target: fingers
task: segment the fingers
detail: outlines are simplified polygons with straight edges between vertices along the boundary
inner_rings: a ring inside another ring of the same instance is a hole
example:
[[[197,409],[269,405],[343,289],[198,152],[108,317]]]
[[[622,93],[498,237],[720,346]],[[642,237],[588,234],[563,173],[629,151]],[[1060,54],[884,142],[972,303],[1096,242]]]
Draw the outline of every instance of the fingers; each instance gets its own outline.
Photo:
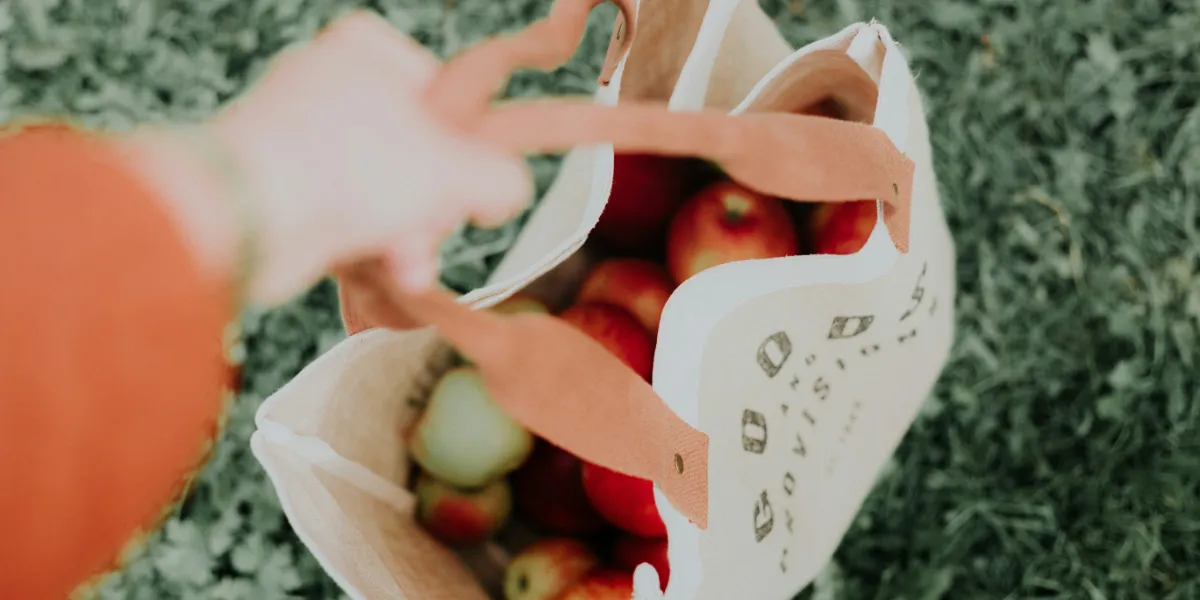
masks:
[[[519,157],[506,155],[480,145],[469,142],[455,141],[447,156],[455,156],[454,173],[447,173],[446,193],[462,210],[466,218],[477,225],[485,227],[496,227],[515,217],[530,204],[533,194],[533,184],[529,168]]]
[[[475,156],[459,156],[469,168],[455,168],[448,179],[443,194],[446,204],[444,212],[427,220],[422,229],[412,231],[407,238],[392,247],[388,255],[389,266],[395,280],[408,291],[427,291],[438,282],[440,241],[466,219],[485,227],[497,227],[516,215],[527,206],[532,190],[528,169],[523,161],[473,149],[462,151]]]
[[[389,260],[396,281],[409,291],[425,291],[437,283],[439,271],[438,257],[440,241],[466,219],[485,228],[498,226],[517,215],[528,205],[533,188],[527,165],[518,158],[504,155],[468,142],[447,138],[448,147],[438,154],[449,158],[439,163],[444,165],[445,173],[428,173],[443,186],[437,196],[446,204],[424,223],[424,227],[394,247]]]
[[[439,271],[438,248],[437,238],[422,234],[413,236],[397,245],[387,256],[388,265],[394,279],[405,289],[412,292],[419,292],[428,290],[437,282]]]
[[[415,40],[397,30],[379,14],[368,10],[358,10],[341,17],[327,27],[321,34],[321,41],[338,46],[339,50],[349,54],[348,60],[381,63],[394,72],[395,81],[405,82],[406,89],[416,89],[431,80],[439,67],[439,61],[434,54]]]

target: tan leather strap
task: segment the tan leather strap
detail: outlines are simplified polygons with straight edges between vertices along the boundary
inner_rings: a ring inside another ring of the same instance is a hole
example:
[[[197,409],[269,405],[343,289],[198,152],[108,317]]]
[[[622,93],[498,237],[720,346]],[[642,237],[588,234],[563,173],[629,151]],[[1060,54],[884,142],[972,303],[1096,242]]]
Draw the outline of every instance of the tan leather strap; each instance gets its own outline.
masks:
[[[764,193],[798,201],[840,202],[876,198],[885,203],[884,222],[897,249],[906,253],[914,164],[894,146],[883,131],[862,123],[787,113],[760,113],[732,116],[717,111],[671,112],[660,103],[623,103],[617,106],[600,106],[584,100],[555,99],[492,105],[492,98],[515,69],[526,66],[548,69],[561,65],[573,54],[586,26],[587,14],[600,0],[557,0],[548,17],[514,36],[483,41],[447,63],[427,94],[427,108],[448,125],[515,153],[556,152],[587,144],[612,143],[615,150],[704,158],[715,162],[739,182]],[[843,79],[866,76],[853,60],[838,51],[810,52],[789,70],[791,81],[820,81],[831,87]],[[630,0],[616,0],[627,23],[620,52],[631,43],[634,31]]]
[[[766,194],[799,201],[838,202],[877,198],[884,202],[884,222],[898,251],[907,253],[914,164],[894,147],[885,132],[869,125],[806,115],[778,113],[757,113],[732,116],[708,111],[668,112],[655,105],[635,104],[605,107],[583,101],[547,100],[511,104],[493,109],[473,133],[497,145],[528,152],[553,152],[584,144],[612,143],[617,150],[675,156],[692,156],[712,160],[737,181]]]
[[[782,113],[755,113],[733,116],[715,112],[667,112],[664,105],[644,103],[605,107],[583,100],[560,99],[492,105],[492,97],[516,67],[554,68],[571,57],[583,33],[587,15],[599,0],[558,0],[547,19],[514,36],[482,43],[447,64],[427,95],[428,108],[447,125],[512,153],[561,151],[585,144],[613,143],[615,150],[700,157],[715,161],[733,178],[765,193],[793,200],[830,202],[880,198],[885,204],[885,223],[898,250],[907,251],[913,165],[880,130],[861,123]],[[703,529],[708,525],[708,436],[680,419],[645,382],[599,344],[561,320],[541,314],[502,315],[472,310],[441,290],[413,296],[399,291],[379,259],[340,268],[344,316],[351,333],[369,326],[402,329],[430,325],[476,365],[498,401],[531,431],[591,462],[657,483],[677,510]],[[861,85],[860,67],[843,54],[812,53],[792,67],[792,88],[807,80],[822,82],[832,92]],[[632,0],[618,0],[626,25],[613,34],[623,56],[632,38]],[[873,114],[874,95],[843,94],[842,100],[856,105],[850,114]]]
[[[384,270],[375,264],[359,264],[344,269],[340,278],[364,292],[357,296],[361,306],[383,327],[404,329],[415,323],[435,325],[439,334],[477,366],[490,392],[508,413],[534,433],[588,461],[656,483],[678,511],[702,528],[707,528],[708,484],[708,436],[684,422],[656,395],[652,388],[604,347],[564,321],[550,316],[535,314],[504,315],[470,309],[442,290],[416,295],[401,293]]]

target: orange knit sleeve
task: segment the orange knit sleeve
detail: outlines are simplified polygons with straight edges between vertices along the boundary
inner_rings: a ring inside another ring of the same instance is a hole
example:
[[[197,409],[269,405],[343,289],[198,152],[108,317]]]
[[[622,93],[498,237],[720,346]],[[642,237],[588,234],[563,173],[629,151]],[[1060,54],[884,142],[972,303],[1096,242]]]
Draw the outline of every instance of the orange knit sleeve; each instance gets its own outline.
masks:
[[[138,530],[155,525],[196,465],[218,422],[225,371],[221,358],[221,334],[232,307],[224,284],[204,275],[167,211],[104,143],[67,130],[40,129],[0,138],[0,599],[59,600],[95,575],[114,566],[119,555]]]

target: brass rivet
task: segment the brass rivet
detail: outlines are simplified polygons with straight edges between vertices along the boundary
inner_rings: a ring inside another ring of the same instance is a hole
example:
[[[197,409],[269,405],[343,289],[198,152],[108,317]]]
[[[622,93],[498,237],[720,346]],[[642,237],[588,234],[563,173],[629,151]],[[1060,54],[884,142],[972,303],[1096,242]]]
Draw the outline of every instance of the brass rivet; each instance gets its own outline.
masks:
[[[680,454],[676,453],[674,457],[675,468],[679,474],[683,474],[684,470],[684,465],[683,458]]]

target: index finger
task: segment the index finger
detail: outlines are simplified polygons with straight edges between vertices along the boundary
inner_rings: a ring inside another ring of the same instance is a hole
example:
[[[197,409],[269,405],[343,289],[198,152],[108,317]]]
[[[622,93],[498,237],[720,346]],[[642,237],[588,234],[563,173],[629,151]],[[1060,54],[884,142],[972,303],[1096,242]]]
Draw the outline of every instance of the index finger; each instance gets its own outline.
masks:
[[[346,53],[346,59],[381,64],[395,74],[387,79],[404,83],[406,92],[417,93],[433,80],[441,66],[438,57],[412,38],[398,30],[379,14],[368,10],[357,10],[337,19],[321,34],[321,43],[335,45],[338,50]]]

